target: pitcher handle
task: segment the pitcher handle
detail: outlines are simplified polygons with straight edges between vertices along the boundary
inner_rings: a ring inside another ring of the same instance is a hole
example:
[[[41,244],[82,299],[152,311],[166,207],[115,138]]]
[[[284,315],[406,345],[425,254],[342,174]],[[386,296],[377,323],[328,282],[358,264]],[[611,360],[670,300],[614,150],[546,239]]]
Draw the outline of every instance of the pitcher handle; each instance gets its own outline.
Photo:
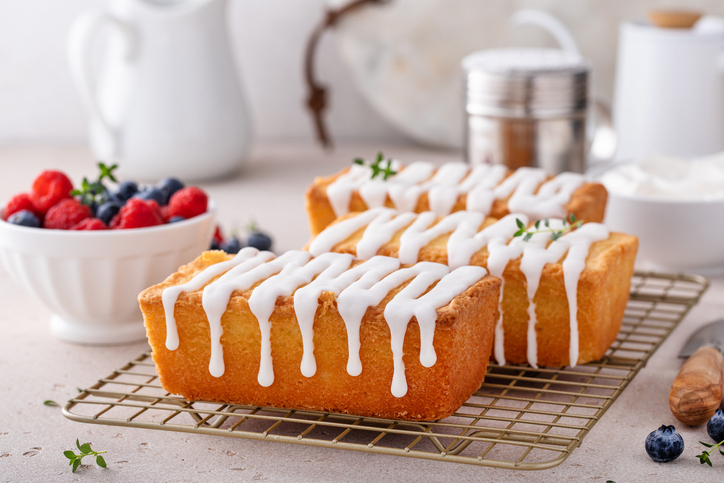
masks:
[[[117,29],[125,39],[125,48],[124,59],[129,60],[133,57],[135,44],[134,31],[130,25],[104,11],[89,11],[77,18],[70,29],[67,46],[67,51],[71,74],[83,104],[91,117],[95,119],[106,137],[110,141],[112,157],[116,158],[118,151],[118,144],[117,133],[101,110],[96,96],[95,87],[90,64],[93,41],[106,25]]]

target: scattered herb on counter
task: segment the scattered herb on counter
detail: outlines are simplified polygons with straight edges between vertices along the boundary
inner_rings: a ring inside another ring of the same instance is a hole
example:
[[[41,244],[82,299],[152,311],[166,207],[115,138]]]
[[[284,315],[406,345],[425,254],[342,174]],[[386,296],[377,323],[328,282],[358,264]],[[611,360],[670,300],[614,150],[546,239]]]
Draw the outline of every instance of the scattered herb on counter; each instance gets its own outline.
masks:
[[[92,451],[90,443],[85,443],[81,445],[77,438],[76,444],[81,454],[75,454],[73,450],[68,450],[63,453],[65,457],[70,460],[69,465],[72,466],[72,471],[74,474],[80,465],[83,458],[87,456],[95,456],[95,460],[98,465],[103,468],[106,468],[106,463],[101,454],[106,453],[106,451]]]
[[[575,214],[571,213],[568,217],[563,220],[563,227],[559,229],[550,228],[550,221],[547,217],[543,222],[545,228],[541,230],[541,220],[536,221],[532,228],[535,228],[533,229],[526,228],[525,224],[519,219],[516,218],[516,223],[519,229],[512,237],[516,237],[523,236],[523,241],[528,242],[534,234],[541,233],[551,233],[550,237],[552,241],[555,241],[568,232],[581,226],[582,222],[576,218]]]
[[[375,179],[377,176],[381,175],[385,181],[391,176],[397,174],[397,171],[393,170],[391,166],[392,164],[392,160],[387,158],[386,162],[386,166],[382,168],[381,163],[383,163],[384,157],[382,152],[379,152],[376,159],[374,163],[368,165],[362,158],[356,158],[352,161],[356,164],[364,166],[368,166],[372,171],[371,179]]]
[[[724,457],[724,451],[721,446],[724,442],[723,440],[716,444],[705,443],[700,441],[701,444],[708,448],[712,448],[708,451],[704,451],[700,454],[696,456],[700,461],[700,465],[705,463],[712,467],[710,456],[714,451],[714,450],[718,448],[720,454]]]
[[[56,407],[60,407],[60,405],[56,402],[52,400],[45,400],[43,403],[44,405],[49,406]]]

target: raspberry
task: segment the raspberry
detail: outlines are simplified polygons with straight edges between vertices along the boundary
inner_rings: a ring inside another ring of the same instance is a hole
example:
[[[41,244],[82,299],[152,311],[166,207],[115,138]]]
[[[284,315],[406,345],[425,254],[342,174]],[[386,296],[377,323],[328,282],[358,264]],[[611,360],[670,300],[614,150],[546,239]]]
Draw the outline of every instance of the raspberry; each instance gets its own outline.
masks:
[[[207,208],[208,198],[204,191],[196,187],[186,187],[181,189],[172,195],[169,202],[169,210],[171,216],[181,216],[187,219],[191,218],[206,212]]]
[[[220,245],[224,242],[224,238],[219,225],[217,225],[214,233],[213,240],[215,242]]]
[[[6,220],[13,214],[23,210],[26,210],[37,214],[29,194],[23,193],[14,196],[10,199],[6,205],[4,214]]]
[[[34,181],[30,195],[36,212],[41,215],[45,215],[51,208],[62,200],[71,197],[70,193],[73,189],[72,183],[64,173],[57,171],[52,171],[48,170],[41,173]]]
[[[49,209],[44,221],[44,228],[53,229],[69,229],[84,220],[93,216],[89,207],[72,198],[61,201]]]
[[[105,223],[101,220],[97,218],[86,218],[77,224],[71,227],[70,230],[81,230],[85,231],[98,230],[104,230],[108,229]]]
[[[165,205],[160,207],[160,211],[163,218],[166,223],[168,223],[171,217],[170,212],[169,206]]]
[[[164,220],[158,205],[155,200],[144,200],[137,198],[132,198],[122,207],[117,215],[112,218],[110,225],[110,229],[124,229],[148,227],[164,224]]]

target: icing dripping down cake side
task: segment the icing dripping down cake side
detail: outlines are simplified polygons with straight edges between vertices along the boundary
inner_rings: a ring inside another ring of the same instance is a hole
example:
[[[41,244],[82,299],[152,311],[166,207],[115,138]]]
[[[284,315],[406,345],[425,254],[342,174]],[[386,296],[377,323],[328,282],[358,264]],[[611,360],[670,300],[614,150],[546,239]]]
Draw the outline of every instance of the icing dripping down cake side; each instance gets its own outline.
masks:
[[[500,280],[481,272],[450,271],[448,267],[433,263],[421,264],[418,270],[387,257],[378,257],[372,270],[358,268],[366,264],[347,255],[311,258],[307,252],[290,252],[275,259],[263,252],[246,257],[241,253],[233,258],[220,252],[207,252],[157,285],[138,296],[161,383],[167,391],[189,398],[243,404],[306,409],[410,420],[438,419],[452,414],[482,383],[491,351]],[[266,268],[261,277],[243,275]],[[358,330],[354,327],[355,313],[361,313]],[[173,306],[172,322],[163,306]],[[284,273],[283,280],[273,278]]]
[[[499,319],[496,324],[494,354],[497,362],[546,367],[570,366],[600,359],[617,337],[628,298],[638,242],[636,237],[619,233],[611,233],[601,224],[589,223],[552,241],[548,232],[533,235],[528,242],[514,235],[519,229],[516,219],[527,225],[533,224],[525,214],[510,214],[499,220],[474,212],[455,212],[445,217],[436,217],[434,213],[411,214],[385,208],[377,208],[358,213],[351,213],[340,218],[311,241],[307,248],[314,256],[329,251],[351,254],[363,258],[376,255],[399,257],[404,264],[425,261],[449,264],[452,268],[469,265],[485,267],[492,275],[502,277]],[[549,221],[551,228],[562,228],[562,219]]]
[[[524,213],[532,220],[565,216],[569,213],[586,222],[599,222],[603,220],[607,198],[606,189],[599,183],[587,182],[581,174],[563,173],[555,177],[548,177],[542,170],[535,168],[521,168],[511,171],[500,165],[477,165],[472,167],[466,163],[458,162],[447,163],[438,168],[430,162],[415,162],[405,166],[395,162],[399,173],[384,180],[379,177],[372,179],[369,167],[356,165],[331,176],[316,178],[306,193],[306,206],[312,235],[318,234],[338,217],[351,212],[359,212],[382,206],[415,213],[430,211],[441,217],[462,210],[475,211],[498,219],[512,212]]]

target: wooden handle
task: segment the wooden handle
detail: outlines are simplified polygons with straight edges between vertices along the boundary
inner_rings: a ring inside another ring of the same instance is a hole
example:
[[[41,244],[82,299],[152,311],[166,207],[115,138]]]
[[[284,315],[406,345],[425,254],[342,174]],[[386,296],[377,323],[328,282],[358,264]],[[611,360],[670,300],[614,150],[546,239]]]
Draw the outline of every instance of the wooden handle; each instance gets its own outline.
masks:
[[[704,346],[700,348],[686,361],[672,384],[669,396],[670,409],[676,418],[687,425],[698,425],[704,423],[714,414],[721,404],[723,380],[723,360],[722,355],[716,348]]]

